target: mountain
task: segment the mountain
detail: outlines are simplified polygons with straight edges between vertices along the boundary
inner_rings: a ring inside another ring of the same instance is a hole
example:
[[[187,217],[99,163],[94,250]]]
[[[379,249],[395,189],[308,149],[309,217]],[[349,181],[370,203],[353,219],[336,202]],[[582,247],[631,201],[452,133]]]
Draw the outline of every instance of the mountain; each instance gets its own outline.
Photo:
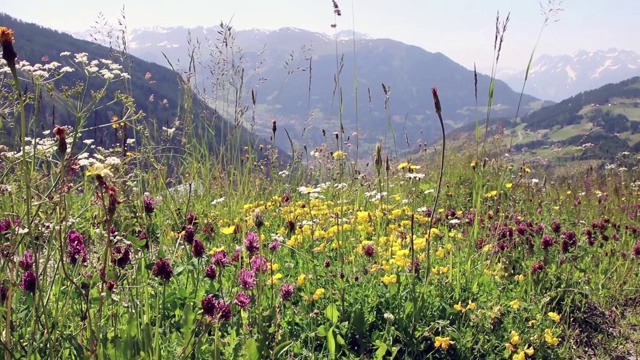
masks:
[[[123,65],[122,70],[130,75],[130,79],[123,81],[113,81],[106,88],[106,96],[98,103],[87,119],[83,140],[92,138],[97,146],[108,147],[114,140],[113,130],[110,125],[113,115],[121,117],[128,110],[119,99],[117,94],[127,94],[131,96],[134,109],[145,114],[128,128],[128,138],[135,138],[137,145],[141,144],[140,133],[149,134],[148,139],[157,144],[166,143],[182,149],[189,146],[182,137],[186,126],[191,125],[199,140],[204,142],[198,147],[205,147],[213,152],[239,155],[245,146],[271,145],[253,135],[249,131],[226,120],[199,98],[190,96],[183,90],[185,81],[181,74],[152,62],[145,61],[122,52],[33,24],[20,21],[0,12],[0,24],[14,30],[16,41],[14,45],[18,54],[18,61],[26,61],[33,65],[40,63],[46,67],[56,63],[76,69],[48,83],[37,110],[30,107],[30,113],[37,117],[40,131],[51,130],[54,125],[68,125],[75,128],[77,120],[65,105],[65,99],[77,84],[87,81],[87,74],[79,64],[74,54],[85,54],[87,67],[90,61],[95,61],[95,67],[103,67],[111,62]],[[0,127],[0,137],[4,144],[12,142],[17,131],[13,124]],[[93,76],[89,82],[88,91],[93,92],[99,91],[105,82],[100,76]],[[8,74],[0,74],[0,86],[8,86]],[[24,82],[26,93],[34,92],[29,82]],[[185,101],[190,101],[190,111],[185,115]],[[0,101],[6,100],[1,96],[12,93],[0,91]],[[52,70],[49,78],[56,76]]]
[[[553,105],[538,110],[515,121],[511,119],[493,119],[490,128],[492,135],[497,135],[496,139],[502,139],[501,152],[510,147],[513,155],[520,155],[526,158],[551,159],[562,161],[602,159],[609,161],[640,152],[640,77],[635,77],[615,84],[608,84],[597,89],[583,92]],[[455,130],[450,135],[458,145],[467,144],[473,139],[474,127],[466,126]],[[640,159],[636,154],[634,162]]]
[[[640,75],[640,55],[632,51],[622,50],[613,48],[608,50],[587,51],[581,50],[571,55],[543,55],[534,61],[530,70],[526,91],[536,97],[554,101],[560,101],[584,91],[594,89],[609,83],[615,83],[636,76]],[[497,76],[515,89],[521,89],[525,71],[507,71]]]
[[[130,38],[130,51],[144,59],[166,65],[170,63],[198,75],[200,91],[210,94],[210,103],[229,107],[227,99],[237,100],[240,94],[245,100],[241,105],[251,109],[245,115],[245,125],[264,135],[270,133],[272,119],[277,119],[278,125],[286,129],[294,140],[312,146],[330,142],[332,133],[340,131],[340,116],[346,138],[352,144],[358,135],[359,144],[367,149],[365,153],[367,157],[376,142],[399,149],[414,147],[438,136],[439,124],[433,109],[431,87],[438,87],[447,128],[452,129],[476,120],[476,110],[483,114],[488,100],[489,76],[478,74],[478,105],[475,96],[473,72],[456,63],[441,53],[435,53],[391,39],[372,39],[363,34],[343,30],[334,36],[293,28],[274,30],[235,30],[222,25],[214,28],[153,28],[132,30]],[[514,117],[520,94],[513,91],[503,81],[496,81],[493,109],[496,116]],[[525,114],[543,105],[535,98],[524,94],[520,111]],[[287,142],[286,133],[279,133],[278,143]]]

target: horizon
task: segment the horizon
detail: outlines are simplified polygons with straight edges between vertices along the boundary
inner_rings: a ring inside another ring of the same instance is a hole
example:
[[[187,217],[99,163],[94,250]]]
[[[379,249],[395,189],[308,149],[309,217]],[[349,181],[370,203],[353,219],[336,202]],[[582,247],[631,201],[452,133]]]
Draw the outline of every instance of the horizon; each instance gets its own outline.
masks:
[[[89,3],[79,0],[62,1],[50,1],[38,4],[39,11],[33,12],[33,5],[25,2],[9,2],[2,11],[10,16],[56,30],[73,34],[89,30],[101,13],[111,24],[117,24],[124,6],[125,22],[129,30],[152,27],[213,27],[221,22],[229,23],[238,30],[257,29],[274,30],[285,27],[292,27],[331,35],[334,31],[329,25],[337,23],[335,31],[352,30],[376,38],[387,38],[418,46],[430,52],[440,52],[469,69],[476,65],[479,71],[489,72],[492,65],[496,15],[498,10],[502,19],[511,14],[499,62],[499,70],[519,70],[525,68],[545,20],[540,12],[540,3],[536,0],[525,0],[515,3],[509,0],[491,0],[480,3],[472,0],[458,0],[430,3],[413,0],[400,0],[393,4],[380,0],[363,0],[338,1],[343,15],[335,19],[331,1],[306,4],[290,0],[274,0],[268,3],[254,0],[216,4],[215,8],[201,0],[183,0],[179,7],[172,3],[152,3],[142,0],[129,0],[126,5],[112,5]],[[594,51],[615,48],[640,53],[640,44],[633,40],[640,37],[640,28],[636,27],[634,14],[640,12],[640,2],[632,0],[620,0],[614,7],[603,1],[583,2],[576,0],[557,1],[547,0],[545,5],[564,8],[544,29],[534,56],[572,54],[580,50]],[[404,24],[399,27],[388,24]]]

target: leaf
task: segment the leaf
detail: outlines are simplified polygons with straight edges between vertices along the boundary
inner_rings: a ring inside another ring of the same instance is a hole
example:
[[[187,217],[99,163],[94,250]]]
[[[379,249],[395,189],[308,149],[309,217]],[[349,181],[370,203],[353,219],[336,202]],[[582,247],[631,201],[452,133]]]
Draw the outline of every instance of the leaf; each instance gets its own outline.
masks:
[[[258,349],[257,343],[256,342],[253,338],[249,338],[245,343],[244,350],[245,359],[250,360],[258,360],[260,359],[260,355]]]
[[[387,351],[388,348],[386,344],[383,343],[379,340],[378,339],[375,343],[378,347],[378,349],[375,354],[375,358],[378,360],[382,360]]]
[[[332,359],[335,358],[336,352],[336,344],[333,333],[334,329],[333,326],[327,333],[327,345]]]
[[[335,325],[338,321],[340,315],[335,304],[331,304],[326,308],[325,312],[325,316],[331,321],[332,325]]]
[[[319,336],[325,337],[326,335],[327,337],[327,330],[325,326],[323,325],[319,327],[317,331]]]
[[[286,351],[293,343],[291,340],[288,340],[279,345],[274,351],[275,358],[282,358],[282,353]]]

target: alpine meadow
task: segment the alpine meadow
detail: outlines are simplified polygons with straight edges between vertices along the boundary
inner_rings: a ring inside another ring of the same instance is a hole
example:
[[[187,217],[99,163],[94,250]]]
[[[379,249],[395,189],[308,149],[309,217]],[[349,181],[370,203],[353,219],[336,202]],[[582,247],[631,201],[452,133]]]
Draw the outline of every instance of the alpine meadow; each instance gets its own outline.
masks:
[[[369,81],[371,73],[400,72],[388,64],[405,62],[413,53],[435,63],[413,65],[429,73],[435,64],[448,64],[443,55],[423,56],[415,48],[380,64],[355,59],[382,52],[383,42],[362,48],[354,30],[350,40],[328,39],[320,57],[294,48],[284,64],[287,80],[273,85],[260,51],[247,56],[237,44],[236,29],[223,22],[203,39],[186,34],[186,57],[167,51],[153,55],[162,65],[132,55],[125,9],[114,26],[101,15],[88,41],[0,14],[0,312],[0,359],[640,359],[640,154],[640,77],[580,93],[556,104],[526,95],[528,76],[538,44],[532,50],[522,85],[514,92],[496,78],[502,50],[509,45],[510,14],[497,13],[491,75],[447,65],[457,73],[436,73],[438,82],[403,88],[412,78],[396,83]],[[540,39],[547,27],[560,19],[562,1],[544,1],[542,7]],[[335,0],[325,8],[338,21],[344,13]],[[281,104],[292,103],[298,112],[285,120]],[[351,48],[346,56],[338,47],[339,41]],[[455,93],[448,80],[465,88]]]

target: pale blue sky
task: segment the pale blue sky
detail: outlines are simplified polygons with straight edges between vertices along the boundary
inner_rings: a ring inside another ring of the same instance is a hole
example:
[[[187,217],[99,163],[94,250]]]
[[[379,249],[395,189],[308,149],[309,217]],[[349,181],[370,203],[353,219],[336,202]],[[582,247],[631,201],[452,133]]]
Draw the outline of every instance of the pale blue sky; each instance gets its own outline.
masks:
[[[441,52],[470,69],[476,61],[479,69],[488,70],[491,64],[496,10],[504,16],[511,11],[511,21],[506,34],[501,61],[501,68],[524,68],[543,21],[538,0],[337,0],[344,15],[338,19],[338,30],[354,29],[374,37],[391,38],[422,47],[429,51]],[[135,28],[153,26],[216,26],[221,20],[228,21],[238,29],[257,28],[273,29],[288,26],[329,33],[333,31],[329,26],[334,20],[331,0],[155,0],[102,1],[80,0],[40,0],[38,1],[6,1],[0,10],[20,19],[59,30],[80,31],[89,29],[101,11],[109,20],[116,21],[124,4],[128,28]],[[616,47],[640,52],[640,27],[638,23],[640,0],[566,0],[561,6],[566,10],[559,15],[559,21],[546,28],[536,54],[551,54],[572,53],[580,49],[592,50]]]

